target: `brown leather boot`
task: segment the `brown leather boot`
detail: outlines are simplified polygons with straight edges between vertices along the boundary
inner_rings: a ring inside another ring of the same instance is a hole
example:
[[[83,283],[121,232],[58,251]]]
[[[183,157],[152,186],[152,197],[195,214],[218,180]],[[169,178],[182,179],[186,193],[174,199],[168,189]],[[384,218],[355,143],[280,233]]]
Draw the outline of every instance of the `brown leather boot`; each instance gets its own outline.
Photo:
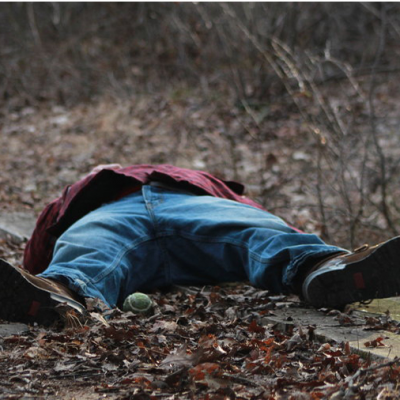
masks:
[[[48,326],[60,319],[60,315],[57,311],[56,307],[62,304],[69,308],[79,315],[84,314],[86,310],[83,304],[83,299],[64,285],[56,281],[35,276],[20,268],[15,267],[0,258],[0,318],[7,321],[29,323],[37,323]]]
[[[375,246],[365,245],[352,253],[339,255],[324,261],[308,273],[302,285],[302,293],[306,301],[316,307],[342,308],[346,304],[378,298],[394,297],[400,294],[400,237],[396,237]]]

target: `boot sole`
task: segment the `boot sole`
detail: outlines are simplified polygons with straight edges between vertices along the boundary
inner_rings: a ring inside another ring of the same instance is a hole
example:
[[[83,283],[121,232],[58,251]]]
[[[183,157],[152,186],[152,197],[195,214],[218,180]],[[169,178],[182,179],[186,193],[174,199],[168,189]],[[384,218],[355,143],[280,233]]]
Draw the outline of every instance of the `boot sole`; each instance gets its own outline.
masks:
[[[303,286],[303,293],[307,301],[314,306],[318,308],[324,307],[335,308],[341,308],[348,304],[378,298],[394,297],[400,294],[400,237],[395,237],[379,246],[366,257],[349,264],[343,263],[339,263],[328,265],[310,274],[305,280]]]
[[[60,319],[60,315],[54,308],[64,302],[70,303],[69,299],[66,299],[61,296],[38,287],[27,280],[19,271],[19,269],[11,265],[4,260],[0,259],[0,318],[6,321],[15,322],[19,322],[31,324],[36,323],[46,326],[50,326]]]

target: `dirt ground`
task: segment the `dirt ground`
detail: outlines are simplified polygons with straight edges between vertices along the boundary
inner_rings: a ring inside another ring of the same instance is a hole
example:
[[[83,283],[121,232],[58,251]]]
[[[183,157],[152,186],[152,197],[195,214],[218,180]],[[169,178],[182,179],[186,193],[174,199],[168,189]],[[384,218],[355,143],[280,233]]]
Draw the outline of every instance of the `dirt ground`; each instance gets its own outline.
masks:
[[[23,333],[0,338],[0,399],[101,399],[286,399],[397,398],[400,367],[396,361],[380,364],[351,353],[345,343],[320,343],[314,338],[312,326],[297,327],[283,334],[272,325],[262,325],[261,319],[281,307],[297,307],[298,298],[272,297],[267,293],[242,284],[223,287],[177,288],[168,293],[158,292],[151,294],[155,307],[152,315],[123,314],[116,309],[106,322],[94,305],[86,322],[69,315],[66,328],[31,326]],[[253,114],[236,105],[232,99],[217,93],[206,96],[182,86],[158,95],[142,94],[126,99],[103,97],[94,102],[66,108],[49,104],[1,111],[0,157],[3,169],[0,178],[0,206],[3,212],[30,210],[37,214],[45,204],[60,194],[63,187],[81,177],[98,164],[168,163],[183,167],[206,170],[221,177],[246,182],[249,195],[296,226],[307,231],[323,233],[325,228],[318,219],[315,207],[315,194],[308,188],[317,177],[309,168],[315,160],[316,142],[305,127],[299,114],[284,101],[263,105]],[[4,240],[0,244],[0,256],[15,264],[21,264],[23,247]],[[377,319],[366,324],[366,329],[384,328],[397,333],[399,328],[395,321]],[[371,346],[385,345],[383,337]],[[346,241],[339,234],[336,242]]]

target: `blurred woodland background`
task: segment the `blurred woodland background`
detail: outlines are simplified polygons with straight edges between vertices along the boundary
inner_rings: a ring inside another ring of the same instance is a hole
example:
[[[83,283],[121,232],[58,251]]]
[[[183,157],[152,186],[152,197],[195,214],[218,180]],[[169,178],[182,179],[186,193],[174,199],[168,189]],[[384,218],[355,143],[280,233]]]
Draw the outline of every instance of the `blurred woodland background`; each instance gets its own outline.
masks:
[[[399,97],[400,5],[396,3],[0,3],[0,107],[2,175],[0,179],[0,204],[3,210],[30,208],[37,212],[67,185],[100,163],[168,163],[190,168],[203,169],[225,178],[239,180],[247,184],[248,194],[299,228],[318,233],[326,240],[348,247],[385,239],[400,231],[400,146],[398,102]]]

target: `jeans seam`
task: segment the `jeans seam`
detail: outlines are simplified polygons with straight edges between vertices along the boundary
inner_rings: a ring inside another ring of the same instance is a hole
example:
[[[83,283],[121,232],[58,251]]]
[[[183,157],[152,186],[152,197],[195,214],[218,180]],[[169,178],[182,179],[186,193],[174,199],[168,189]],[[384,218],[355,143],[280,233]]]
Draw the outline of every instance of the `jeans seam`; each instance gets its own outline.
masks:
[[[150,237],[145,237],[147,238],[143,238],[137,239],[128,245],[124,246],[124,247],[115,257],[112,263],[99,274],[95,277],[91,279],[93,283],[97,283],[103,279],[107,276],[120,264],[122,259],[124,258],[126,254],[130,252],[136,247],[137,247],[146,242],[149,242],[153,240],[156,240],[158,238]]]
[[[178,232],[170,230],[164,230],[164,232],[158,235],[165,237],[172,236],[176,236],[181,237],[187,239],[195,239],[204,243],[223,243],[242,248],[246,249],[251,259],[264,265],[271,265],[284,259],[284,257],[276,257],[268,261],[254,253],[245,242],[238,240],[231,240],[211,238],[207,236],[200,235],[196,235],[184,232]]]
[[[158,204],[162,204],[165,200],[163,196],[163,191],[155,187],[145,185],[142,189],[143,197],[145,204],[146,209],[148,213],[152,224],[154,236],[157,245],[160,249],[162,256],[165,277],[167,284],[171,282],[171,267],[168,255],[161,232],[154,210]]]

